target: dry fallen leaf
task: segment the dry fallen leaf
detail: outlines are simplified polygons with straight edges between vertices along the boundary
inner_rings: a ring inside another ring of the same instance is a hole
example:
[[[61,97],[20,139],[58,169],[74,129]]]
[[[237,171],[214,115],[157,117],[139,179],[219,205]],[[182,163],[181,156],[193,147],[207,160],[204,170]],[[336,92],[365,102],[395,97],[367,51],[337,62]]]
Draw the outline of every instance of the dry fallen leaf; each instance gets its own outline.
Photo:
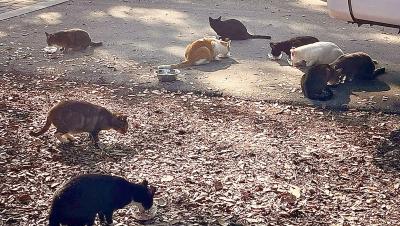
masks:
[[[295,186],[291,186],[289,189],[289,193],[291,193],[293,195],[298,199],[300,198],[301,194],[301,189],[299,187]]]
[[[161,179],[161,182],[169,182],[173,180],[174,178],[174,177],[170,175],[165,175],[167,176],[163,176]]]

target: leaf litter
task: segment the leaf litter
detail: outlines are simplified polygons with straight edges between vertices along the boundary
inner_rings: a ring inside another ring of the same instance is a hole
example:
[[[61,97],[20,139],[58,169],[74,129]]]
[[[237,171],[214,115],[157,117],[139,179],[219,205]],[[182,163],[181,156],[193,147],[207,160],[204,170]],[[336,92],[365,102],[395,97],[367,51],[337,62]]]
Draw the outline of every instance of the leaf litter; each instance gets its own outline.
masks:
[[[158,189],[156,198],[162,200],[156,219],[149,222],[134,222],[130,208],[119,210],[114,215],[116,225],[139,225],[143,223],[153,225],[382,225],[397,225],[400,212],[399,182],[399,115],[355,111],[337,112],[308,107],[299,107],[256,101],[248,101],[230,97],[210,97],[189,93],[171,93],[164,90],[142,90],[103,84],[75,82],[49,76],[45,73],[25,74],[18,71],[1,72],[0,112],[0,222],[5,225],[46,225],[52,196],[59,187],[73,176],[84,173],[104,173],[122,176],[132,181],[140,181],[145,178]],[[111,131],[103,131],[100,136],[102,150],[95,149],[86,134],[80,134],[75,145],[59,145],[53,136],[54,128],[39,138],[29,137],[29,131],[37,129],[44,123],[47,111],[57,102],[66,99],[81,99],[105,106],[110,110],[124,113],[141,124],[140,128],[131,130],[124,136]]]

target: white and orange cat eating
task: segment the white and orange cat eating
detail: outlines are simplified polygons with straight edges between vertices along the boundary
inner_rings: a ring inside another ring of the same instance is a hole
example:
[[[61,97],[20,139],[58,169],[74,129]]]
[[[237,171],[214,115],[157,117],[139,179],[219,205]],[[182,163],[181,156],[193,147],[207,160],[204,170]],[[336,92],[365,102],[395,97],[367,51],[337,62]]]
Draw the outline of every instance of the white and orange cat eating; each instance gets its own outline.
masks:
[[[215,60],[220,60],[220,58],[225,58],[230,56],[230,45],[231,41],[225,41],[219,40],[215,38],[211,38],[205,37],[206,38],[199,39],[193,42],[186,47],[185,54],[185,60],[181,63],[169,65],[161,65],[157,68],[162,69],[168,69],[183,68],[198,65],[207,64]]]

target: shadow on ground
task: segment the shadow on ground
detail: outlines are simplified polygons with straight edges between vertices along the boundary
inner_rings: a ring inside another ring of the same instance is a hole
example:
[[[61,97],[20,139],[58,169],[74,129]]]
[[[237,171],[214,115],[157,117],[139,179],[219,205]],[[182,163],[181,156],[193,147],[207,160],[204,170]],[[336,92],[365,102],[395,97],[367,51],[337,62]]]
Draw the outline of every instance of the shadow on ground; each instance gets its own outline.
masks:
[[[381,142],[382,143],[377,146],[377,149],[374,158],[374,162],[376,165],[384,170],[389,171],[394,171],[399,172],[400,170],[400,129],[398,129],[391,132],[388,138]]]
[[[102,162],[119,162],[123,158],[127,156],[132,157],[137,153],[137,151],[134,146],[127,146],[127,145],[118,143],[114,144],[100,144],[100,148],[94,147],[89,139],[84,139],[81,141],[76,141],[72,144],[58,144],[55,149],[50,149],[53,159],[63,163],[66,165],[73,166],[79,165],[82,166],[86,166],[93,169],[96,169],[95,164]]]
[[[386,91],[390,90],[390,86],[384,82],[379,80],[373,80],[369,81],[356,81],[349,83],[345,83],[331,89],[335,90],[334,93],[334,99],[333,99],[338,105],[339,106],[347,106],[348,103],[349,105],[351,95],[358,95],[353,92],[367,92],[365,93],[378,92]],[[369,101],[373,101],[373,97],[367,100]]]

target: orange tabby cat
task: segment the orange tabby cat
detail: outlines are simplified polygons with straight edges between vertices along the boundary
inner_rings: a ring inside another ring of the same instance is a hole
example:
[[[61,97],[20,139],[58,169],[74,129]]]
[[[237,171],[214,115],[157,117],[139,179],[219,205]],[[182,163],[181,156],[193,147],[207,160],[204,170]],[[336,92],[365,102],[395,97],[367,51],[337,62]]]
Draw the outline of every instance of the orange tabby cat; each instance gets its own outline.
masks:
[[[167,69],[182,68],[196,65],[200,65],[210,63],[211,61],[218,60],[221,58],[230,57],[230,45],[231,41],[225,41],[219,40],[215,38],[203,38],[198,40],[197,40],[190,44],[186,47],[185,56],[185,60],[179,64],[167,65],[162,65],[157,68],[162,69]]]

